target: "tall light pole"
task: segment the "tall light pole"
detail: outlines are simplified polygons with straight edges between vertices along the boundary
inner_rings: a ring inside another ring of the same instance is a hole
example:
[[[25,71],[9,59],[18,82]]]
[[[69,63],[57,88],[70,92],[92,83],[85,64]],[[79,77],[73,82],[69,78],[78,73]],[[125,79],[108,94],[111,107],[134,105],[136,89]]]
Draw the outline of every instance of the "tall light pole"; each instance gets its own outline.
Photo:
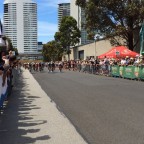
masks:
[[[97,57],[96,52],[96,40],[98,40],[100,36],[98,35],[100,34],[96,34],[94,37],[95,43],[95,54],[94,55],[96,60],[96,55]]]
[[[95,52],[94,57],[95,55],[94,59],[96,59],[96,38],[95,41]]]

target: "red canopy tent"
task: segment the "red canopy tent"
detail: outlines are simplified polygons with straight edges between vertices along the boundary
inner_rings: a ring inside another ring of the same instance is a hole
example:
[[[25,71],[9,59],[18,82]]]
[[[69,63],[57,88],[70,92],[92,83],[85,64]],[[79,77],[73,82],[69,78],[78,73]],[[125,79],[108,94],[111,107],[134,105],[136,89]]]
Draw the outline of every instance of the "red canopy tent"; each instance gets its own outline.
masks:
[[[137,56],[138,54],[139,56],[139,54],[135,52],[128,49],[127,47],[123,46],[116,46],[118,47],[113,47],[112,49],[105,53],[97,57],[100,59],[102,59],[106,57],[109,58],[125,58],[126,56],[133,57],[133,58]]]

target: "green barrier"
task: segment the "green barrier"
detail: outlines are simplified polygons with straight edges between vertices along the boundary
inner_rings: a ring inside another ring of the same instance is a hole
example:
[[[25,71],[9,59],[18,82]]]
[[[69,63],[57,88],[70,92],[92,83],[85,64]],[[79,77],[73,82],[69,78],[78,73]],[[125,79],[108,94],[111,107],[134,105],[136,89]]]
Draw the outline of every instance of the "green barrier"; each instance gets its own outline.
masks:
[[[135,66],[134,69],[134,75],[136,79],[139,79],[140,73],[140,67],[139,66]]]
[[[119,77],[120,76],[119,71],[119,66],[115,65],[114,67],[113,65],[111,71],[112,69],[112,74],[111,72],[112,76],[118,76]]]
[[[144,66],[141,66],[140,69],[139,75],[140,79],[144,80]]]
[[[125,66],[124,68],[124,72],[123,76],[124,78],[135,79],[134,70],[134,66]]]
[[[120,77],[123,77],[124,71],[124,66],[120,66],[119,71]]]

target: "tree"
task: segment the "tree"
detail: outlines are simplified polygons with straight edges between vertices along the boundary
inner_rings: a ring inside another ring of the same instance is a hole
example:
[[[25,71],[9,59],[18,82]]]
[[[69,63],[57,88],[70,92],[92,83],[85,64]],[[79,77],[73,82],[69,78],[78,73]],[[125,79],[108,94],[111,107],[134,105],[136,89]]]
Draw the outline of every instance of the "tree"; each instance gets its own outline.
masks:
[[[8,54],[10,50],[13,51],[15,51],[15,56],[14,60],[18,54],[18,49],[13,47],[11,40],[11,39],[6,36],[2,36],[3,42],[4,42],[4,46],[0,46],[0,52],[5,52],[3,53]]]
[[[137,40],[134,40],[134,34],[138,31],[139,31],[143,21],[144,17],[144,0],[87,0],[76,0],[76,5],[78,5],[84,9],[85,11],[86,21],[85,28],[86,28],[89,35],[94,38],[95,32],[96,30],[100,30],[100,32],[105,34],[106,37],[110,38],[112,44],[115,45],[120,45],[121,43],[113,36],[117,36],[124,40],[125,41],[121,44],[128,46],[130,50],[133,50],[134,48],[137,44],[139,40],[139,37],[137,37]]]
[[[60,28],[59,27],[59,32],[56,32],[54,38],[55,36],[55,40],[62,45],[63,49],[67,52],[68,56],[68,60],[70,60],[70,46],[75,46],[78,42],[79,44],[79,38],[81,37],[80,32],[80,30],[78,29],[76,20],[73,17],[69,16],[64,16],[61,21]]]
[[[2,41],[3,39],[2,43],[4,44],[0,45],[0,51],[4,52],[8,54],[9,49],[10,50],[13,50],[13,46],[11,40],[6,36],[1,36]]]
[[[63,49],[61,45],[55,41],[54,40],[49,42],[48,43],[43,45],[43,49],[42,52],[44,59],[44,61],[49,61],[53,60],[54,61],[61,60],[62,58],[63,53]]]
[[[13,50],[13,46],[10,38],[6,37],[6,40],[8,44],[7,45],[7,50]]]
[[[14,51],[15,51],[15,55],[17,56],[18,54],[19,56],[18,49],[14,47],[13,46],[10,38],[6,37],[7,45],[7,51],[11,51],[9,50]]]
[[[12,51],[15,51],[15,55],[18,56],[19,55],[18,50],[17,48],[13,48]]]

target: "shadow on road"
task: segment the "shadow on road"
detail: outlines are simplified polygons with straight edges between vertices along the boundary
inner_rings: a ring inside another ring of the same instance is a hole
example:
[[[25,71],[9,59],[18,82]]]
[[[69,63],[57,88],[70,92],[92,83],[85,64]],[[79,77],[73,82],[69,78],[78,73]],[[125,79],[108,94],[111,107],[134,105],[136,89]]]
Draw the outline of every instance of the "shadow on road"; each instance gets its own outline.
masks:
[[[40,135],[39,133],[41,129],[36,126],[38,126],[43,125],[47,123],[47,120],[34,119],[35,115],[35,112],[32,116],[32,114],[30,114],[30,111],[36,110],[41,108],[36,105],[32,104],[33,101],[40,98],[41,97],[31,95],[27,92],[26,92],[29,88],[29,86],[23,81],[23,77],[22,75],[18,75],[17,78],[15,85],[12,91],[12,93],[5,108],[4,109],[3,114],[0,115],[0,144],[31,144],[37,142],[35,141],[39,141],[38,143],[40,144],[40,141],[49,140],[51,136],[47,135]]]

